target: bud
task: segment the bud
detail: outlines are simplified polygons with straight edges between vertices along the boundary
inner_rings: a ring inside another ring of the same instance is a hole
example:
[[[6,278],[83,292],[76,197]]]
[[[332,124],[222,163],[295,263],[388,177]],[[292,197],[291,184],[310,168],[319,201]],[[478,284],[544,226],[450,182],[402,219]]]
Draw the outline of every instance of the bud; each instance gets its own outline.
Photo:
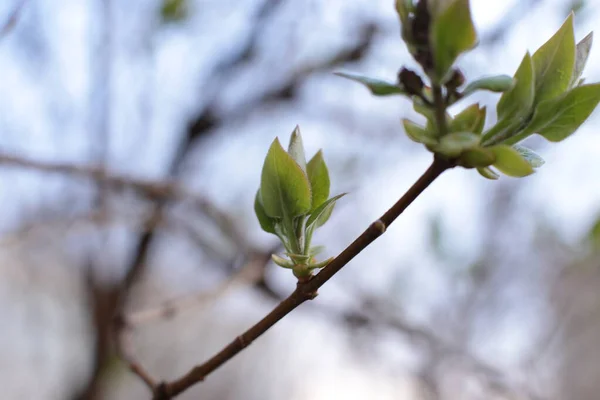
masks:
[[[403,67],[398,75],[398,80],[408,94],[414,95],[421,94],[423,89],[424,85],[423,81],[419,75],[413,71],[404,67]]]

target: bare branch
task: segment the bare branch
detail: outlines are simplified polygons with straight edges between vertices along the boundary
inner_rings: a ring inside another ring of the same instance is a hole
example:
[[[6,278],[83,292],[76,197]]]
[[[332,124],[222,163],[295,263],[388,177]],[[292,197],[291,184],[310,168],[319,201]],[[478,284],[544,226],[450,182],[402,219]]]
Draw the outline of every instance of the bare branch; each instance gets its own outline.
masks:
[[[252,284],[262,277],[264,267],[270,260],[271,251],[250,257],[250,259],[238,272],[210,291],[167,301],[157,307],[130,313],[125,317],[129,325],[136,326],[160,318],[168,318],[172,317],[185,309],[198,306],[207,302],[211,302],[231,291],[234,288],[247,284]]]

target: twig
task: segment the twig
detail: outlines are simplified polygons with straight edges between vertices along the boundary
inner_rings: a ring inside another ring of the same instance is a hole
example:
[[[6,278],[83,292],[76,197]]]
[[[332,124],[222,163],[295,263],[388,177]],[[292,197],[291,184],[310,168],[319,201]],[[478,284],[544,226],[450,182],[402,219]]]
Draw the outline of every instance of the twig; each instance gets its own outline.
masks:
[[[115,326],[112,332],[114,336],[113,341],[116,345],[116,350],[117,354],[125,363],[133,373],[137,375],[152,391],[156,385],[156,381],[151,376],[136,359],[133,353],[131,338],[131,328],[125,319],[117,317],[114,322]]]
[[[209,301],[213,301],[217,298],[222,296],[234,288],[247,283],[253,283],[262,277],[262,272],[264,265],[270,261],[271,250],[251,257],[249,261],[235,274],[212,290],[198,294],[184,297],[167,301],[157,307],[130,313],[126,317],[127,325],[136,326],[158,318],[168,318],[173,316],[184,309],[200,305],[205,302]]]
[[[433,104],[435,113],[436,123],[439,130],[439,136],[442,137],[447,134],[446,115],[446,102],[443,96],[442,89],[439,84],[433,84],[432,89],[434,100]]]
[[[151,214],[147,221],[148,230],[144,232],[139,243],[134,259],[127,270],[124,278],[116,295],[116,303],[114,311],[113,326],[112,334],[117,354],[128,366],[132,372],[140,377],[153,392],[156,383],[137,361],[131,350],[132,345],[129,339],[130,333],[130,328],[124,316],[126,304],[132,287],[142,274],[147,265],[149,253],[150,244],[154,231],[162,217],[162,210],[165,200],[161,200],[154,204]]]
[[[155,201],[168,200],[188,201],[201,210],[219,225],[226,224],[220,229],[228,232],[232,224],[227,215],[213,205],[205,198],[177,184],[174,180],[160,181],[145,180],[114,174],[107,174],[104,168],[86,165],[76,165],[68,163],[60,163],[42,162],[0,152],[0,165],[5,165],[36,170],[51,173],[60,173],[90,179],[104,183],[116,189],[123,189],[130,188]]]
[[[28,0],[21,0],[14,9],[4,24],[0,26],[0,39],[6,36],[13,29],[16,24],[27,1]]]
[[[431,165],[410,189],[389,210],[373,223],[350,245],[315,276],[306,282],[299,281],[293,293],[272,310],[267,316],[234,340],[211,358],[204,363],[195,367],[182,377],[170,382],[163,382],[156,386],[154,392],[154,400],[165,400],[170,399],[186,390],[195,384],[205,379],[205,377],[236,355],[264,333],[271,327],[304,302],[316,298],[317,290],[371,243],[385,232],[386,228],[442,173],[453,166],[449,161],[436,157]]]

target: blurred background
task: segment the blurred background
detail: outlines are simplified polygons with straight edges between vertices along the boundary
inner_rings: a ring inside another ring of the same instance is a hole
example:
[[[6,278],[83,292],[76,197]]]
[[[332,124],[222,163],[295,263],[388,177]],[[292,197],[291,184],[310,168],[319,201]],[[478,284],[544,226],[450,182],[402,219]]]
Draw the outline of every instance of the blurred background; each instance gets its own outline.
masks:
[[[253,203],[267,146],[278,135],[284,143],[299,123],[309,156],[323,147],[335,193],[346,192],[328,224],[315,236],[315,244],[327,244],[326,257],[336,255],[388,208],[428,166],[431,155],[404,135],[399,119],[413,114],[409,101],[399,97],[373,98],[364,87],[331,74],[339,69],[394,81],[400,66],[416,67],[402,42],[392,0],[129,0],[1,0],[0,7],[0,385],[3,399],[68,400],[107,399],[150,399],[150,392],[122,359],[141,364],[155,380],[176,378],[206,359],[261,318],[294,289],[294,276],[266,261],[277,239],[261,231],[253,213]],[[595,113],[576,135],[553,147],[536,136],[526,142],[548,161],[533,177],[487,181],[472,171],[455,169],[442,175],[388,231],[323,287],[317,299],[300,307],[235,358],[183,395],[180,399],[597,399],[600,388],[600,252],[599,113]],[[499,73],[512,74],[527,50],[535,50],[553,34],[571,10],[575,11],[577,40],[599,26],[600,3],[595,0],[519,0],[500,2],[471,0],[481,45],[458,62],[468,79]],[[584,76],[591,82],[600,80],[600,50],[593,48]],[[111,320],[122,309],[125,323],[114,342]],[[493,107],[497,96],[479,93],[473,99]],[[454,113],[469,103],[461,102],[450,110]]]

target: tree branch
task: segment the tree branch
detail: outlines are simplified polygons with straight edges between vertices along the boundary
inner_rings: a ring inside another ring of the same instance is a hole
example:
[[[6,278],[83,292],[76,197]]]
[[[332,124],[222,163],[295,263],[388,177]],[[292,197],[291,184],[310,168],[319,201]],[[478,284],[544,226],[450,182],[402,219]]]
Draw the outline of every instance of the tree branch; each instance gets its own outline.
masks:
[[[436,157],[431,165],[417,181],[389,210],[373,223],[353,242],[333,260],[315,276],[306,281],[299,281],[293,293],[285,299],[260,321],[235,339],[211,358],[204,363],[195,367],[180,378],[170,382],[163,382],[154,388],[154,400],[165,400],[173,398],[197,383],[203,381],[206,377],[240,352],[301,304],[316,297],[318,289],[322,286],[371,243],[384,233],[387,227],[438,177],[445,171],[455,165],[442,158]]]
[[[28,0],[21,0],[13,10],[4,24],[0,25],[0,39],[1,39],[11,32],[14,27],[15,27],[18,20],[24,7]]]

